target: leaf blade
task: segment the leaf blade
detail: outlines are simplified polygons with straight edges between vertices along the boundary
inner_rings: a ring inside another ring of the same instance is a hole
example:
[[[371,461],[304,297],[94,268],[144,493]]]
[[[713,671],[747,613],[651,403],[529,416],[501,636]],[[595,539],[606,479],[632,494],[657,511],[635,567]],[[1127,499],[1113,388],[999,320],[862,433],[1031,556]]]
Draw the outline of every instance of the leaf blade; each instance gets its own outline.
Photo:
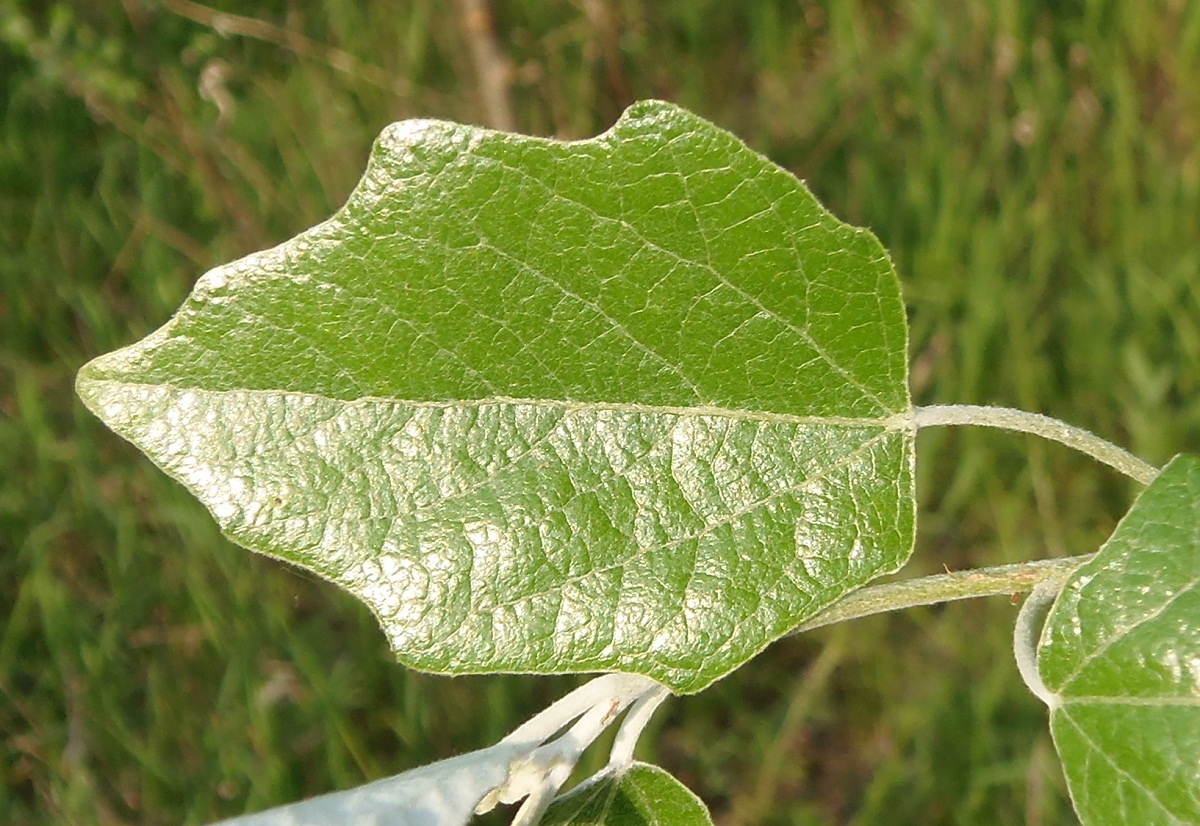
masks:
[[[288,243],[206,274],[174,320],[141,343],[94,361],[80,372],[79,393],[97,414],[197,494],[236,542],[309,568],[350,589],[374,609],[402,662],[436,672],[632,670],[684,691],[699,690],[847,591],[904,563],[913,546],[912,433],[906,383],[905,321],[895,276],[877,240],[830,217],[796,180],[720,130],[667,104],[636,106],[612,131],[592,141],[563,144],[432,122],[401,123],[382,135],[363,182],[341,214]]]
[[[1039,649],[1038,667],[1046,686],[1060,698],[1051,710],[1051,728],[1079,815],[1085,824],[1138,823],[1191,823],[1200,819],[1200,629],[1196,621],[1200,608],[1200,459],[1181,455],[1172,461],[1137,501],[1096,556],[1073,574],[1047,619]]]
[[[711,826],[712,821],[707,809],[699,798],[672,775],[657,766],[637,762],[619,776],[602,778],[584,788],[571,792],[552,803],[541,821],[546,826],[673,826]]]

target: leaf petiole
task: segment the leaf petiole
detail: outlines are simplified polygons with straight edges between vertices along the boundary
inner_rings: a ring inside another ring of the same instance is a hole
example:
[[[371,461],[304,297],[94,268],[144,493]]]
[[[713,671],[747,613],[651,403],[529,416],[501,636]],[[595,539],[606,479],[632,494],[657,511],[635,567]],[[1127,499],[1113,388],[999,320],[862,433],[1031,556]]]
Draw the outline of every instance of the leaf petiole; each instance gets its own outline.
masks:
[[[968,425],[989,427],[1032,434],[1066,445],[1114,468],[1144,485],[1148,485],[1158,474],[1158,469],[1123,449],[1088,431],[1047,416],[1012,408],[972,405],[935,405],[913,408],[913,426],[917,428],[945,425]]]
[[[1059,589],[1074,570],[1092,558],[1093,554],[1049,560],[1039,560],[935,575],[866,587],[851,593],[794,629],[790,634],[797,634],[835,623],[891,611],[977,597],[1014,594],[1031,591],[1043,584]]]

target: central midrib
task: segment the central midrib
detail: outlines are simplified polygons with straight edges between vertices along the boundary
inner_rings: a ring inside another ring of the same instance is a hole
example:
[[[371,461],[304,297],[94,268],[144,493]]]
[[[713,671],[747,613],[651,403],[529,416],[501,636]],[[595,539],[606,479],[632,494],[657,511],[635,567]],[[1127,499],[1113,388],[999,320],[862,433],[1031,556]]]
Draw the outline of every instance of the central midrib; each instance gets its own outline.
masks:
[[[196,387],[182,387],[167,383],[141,383],[110,379],[97,379],[87,382],[93,385],[114,385],[124,389],[141,388],[184,394],[191,392],[201,396],[253,396],[309,399],[347,407],[362,405],[382,404],[411,409],[462,409],[497,406],[541,408],[574,412],[591,412],[606,411],[644,415],[660,415],[687,418],[722,418],[776,424],[819,425],[843,427],[877,427],[889,431],[897,430],[916,431],[911,407],[902,411],[889,411],[887,415],[864,417],[807,414],[803,415],[739,409],[709,405],[684,406],[643,404],[626,402],[600,402],[496,396],[474,399],[446,400],[415,400],[375,396],[364,396],[349,400],[310,392],[278,389],[258,389],[238,388],[218,390]]]

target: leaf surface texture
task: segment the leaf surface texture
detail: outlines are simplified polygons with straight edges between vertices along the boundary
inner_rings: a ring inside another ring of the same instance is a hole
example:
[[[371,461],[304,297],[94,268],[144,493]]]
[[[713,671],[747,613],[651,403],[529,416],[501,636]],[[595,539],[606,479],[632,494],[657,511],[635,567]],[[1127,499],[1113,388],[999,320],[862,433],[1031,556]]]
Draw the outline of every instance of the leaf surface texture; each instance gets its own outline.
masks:
[[[1200,824],[1200,459],[1192,456],[1177,456],[1142,494],[1095,557],[1074,573],[1050,612],[1039,647],[1038,666],[1045,685],[1060,698],[1051,713],[1051,728],[1078,814],[1085,826],[1116,824]]]
[[[405,121],[379,137],[363,180],[339,214],[288,242],[206,273],[173,319],[141,342],[91,362],[79,373],[78,392],[93,411],[197,495],[235,542],[315,571],[353,592],[372,608],[403,663],[445,673],[622,671],[646,674],[682,692],[700,690],[839,597],[906,562],[914,542],[913,435],[907,385],[905,316],[894,271],[877,239],[830,216],[797,180],[724,131],[671,104],[637,103],[604,136],[568,144],[435,121]]]

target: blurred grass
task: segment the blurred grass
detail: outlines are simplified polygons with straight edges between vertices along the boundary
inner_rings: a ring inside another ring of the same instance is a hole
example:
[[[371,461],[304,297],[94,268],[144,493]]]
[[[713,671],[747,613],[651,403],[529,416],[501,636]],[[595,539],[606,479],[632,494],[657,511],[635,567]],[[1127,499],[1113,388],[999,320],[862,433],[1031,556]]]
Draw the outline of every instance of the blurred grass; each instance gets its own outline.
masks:
[[[71,391],[74,371],[88,358],[136,339],[166,320],[203,269],[282,240],[329,215],[349,193],[383,124],[414,115],[482,122],[486,111],[458,5],[422,0],[393,5],[307,0],[197,5],[185,0],[0,4],[0,580],[0,823],[196,823],[344,786],[488,743],[560,692],[571,681],[509,677],[441,679],[396,667],[365,607],[315,580],[227,544],[199,505],[81,410]],[[1142,3],[751,2],[508,1],[491,4],[497,40],[509,62],[512,113],[521,131],[579,138],[604,130],[633,98],[666,97],[720,123],[802,177],[839,217],[873,229],[894,254],[910,308],[915,401],[1011,404],[1052,414],[1118,441],[1154,463],[1200,446],[1200,4],[1178,0]],[[1001,599],[876,618],[781,643],[704,694],[668,704],[643,747],[705,798],[720,824],[1072,823],[1041,710],[1019,683],[1008,652],[1013,607]],[[914,572],[1090,551],[1105,537],[1135,491],[1086,459],[1023,437],[955,428],[921,435],[919,469],[922,512]]]

